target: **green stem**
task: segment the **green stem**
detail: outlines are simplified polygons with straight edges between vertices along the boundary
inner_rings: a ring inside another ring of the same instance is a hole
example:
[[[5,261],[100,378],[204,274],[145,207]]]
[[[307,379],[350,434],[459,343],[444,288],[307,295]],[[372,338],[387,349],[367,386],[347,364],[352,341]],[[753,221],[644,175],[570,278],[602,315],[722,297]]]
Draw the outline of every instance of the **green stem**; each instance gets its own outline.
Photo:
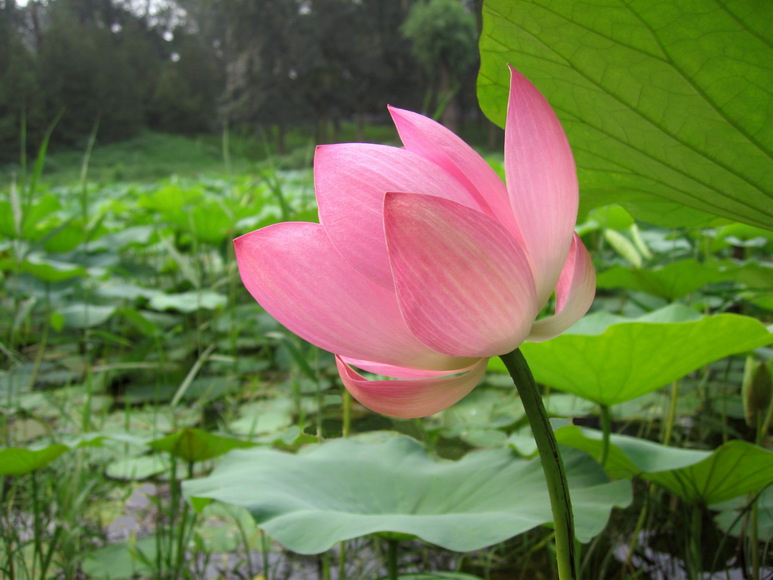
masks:
[[[351,419],[352,397],[348,390],[343,389],[342,395],[343,415],[342,437],[346,438],[350,436],[351,428]]]
[[[338,580],[346,580],[346,571],[345,567],[346,561],[346,542],[342,540],[339,544],[339,560],[338,565],[339,569],[338,574]]]
[[[388,580],[398,580],[398,541],[390,538],[387,542],[388,546],[387,560],[388,568]]]
[[[672,383],[671,395],[669,409],[663,437],[663,445],[668,446],[671,441],[676,414],[677,403],[679,391],[679,381],[677,380]]]
[[[688,570],[689,568],[688,576],[689,580],[697,580],[700,578],[701,566],[702,514],[701,506],[694,503],[691,507],[691,531],[689,541],[689,550],[690,556]]]
[[[605,467],[608,457],[610,444],[611,424],[611,416],[609,406],[600,404],[602,433],[602,453],[600,462],[602,467]]]
[[[559,580],[577,580],[577,556],[575,551],[573,514],[566,475],[556,440],[549,422],[546,411],[532,374],[522,353],[517,349],[500,357],[507,368],[515,384],[523,405],[537,445],[548,489],[554,520],[556,552]]]

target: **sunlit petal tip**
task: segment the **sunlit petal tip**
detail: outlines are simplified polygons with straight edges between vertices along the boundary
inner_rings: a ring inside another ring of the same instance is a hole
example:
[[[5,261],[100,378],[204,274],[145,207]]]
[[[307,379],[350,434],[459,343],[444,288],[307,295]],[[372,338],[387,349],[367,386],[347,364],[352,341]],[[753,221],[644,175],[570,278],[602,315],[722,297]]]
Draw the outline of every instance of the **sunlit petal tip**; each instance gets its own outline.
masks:
[[[476,387],[484,376],[487,366],[487,359],[482,359],[472,367],[460,373],[437,378],[398,380],[368,380],[358,373],[338,357],[336,357],[337,367],[344,385],[358,402],[375,412],[394,417],[407,419],[428,416],[443,410],[459,401]]]
[[[575,234],[573,238],[569,255],[559,278],[556,290],[556,314],[534,323],[530,334],[527,340],[534,342],[540,342],[556,337],[570,327],[588,311],[593,301],[595,294],[596,275],[592,263],[591,257],[579,237]]]

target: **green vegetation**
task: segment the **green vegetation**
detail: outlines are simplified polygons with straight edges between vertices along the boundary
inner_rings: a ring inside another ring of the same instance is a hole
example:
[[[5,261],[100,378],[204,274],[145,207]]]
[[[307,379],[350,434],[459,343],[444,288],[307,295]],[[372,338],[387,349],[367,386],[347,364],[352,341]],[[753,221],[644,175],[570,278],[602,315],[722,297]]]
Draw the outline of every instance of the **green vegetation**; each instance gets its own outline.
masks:
[[[0,319],[0,434],[0,573],[9,578],[153,578],[256,577],[329,578],[343,564],[348,578],[380,578],[391,568],[405,574],[441,571],[456,579],[513,577],[550,578],[549,529],[533,525],[550,520],[532,440],[514,390],[493,362],[485,385],[447,411],[421,421],[391,420],[371,414],[342,395],[332,357],[288,334],[252,301],[239,282],[230,243],[234,236],[280,220],[316,219],[307,137],[298,136],[299,150],[289,157],[264,159],[259,144],[231,138],[228,173],[220,140],[147,133],[133,141],[93,149],[86,185],[78,184],[82,155],[61,150],[45,160],[46,173],[8,179],[0,197],[0,295],[6,316]],[[741,387],[747,351],[758,361],[770,360],[770,333],[754,318],[770,319],[770,234],[738,223],[701,230],[659,228],[638,223],[618,205],[590,211],[578,228],[596,258],[600,288],[593,313],[568,334],[546,343],[523,345],[538,380],[548,387],[546,403],[551,416],[609,428],[613,434],[567,426],[556,433],[561,443],[588,453],[566,451],[582,549],[583,573],[587,578],[652,577],[674,565],[696,574],[745,566],[761,570],[771,540],[769,491],[763,491],[773,471],[769,452],[746,441],[764,441],[770,410],[744,408]],[[360,441],[343,454],[353,461],[330,463],[345,442],[334,441],[297,457],[286,452],[340,436],[344,431]],[[403,498],[386,519],[378,495],[400,488]],[[465,512],[440,520],[434,515],[463,500]],[[319,512],[281,500],[285,491],[298,501],[314,501]],[[470,533],[453,518],[481,522],[481,532]],[[497,480],[498,461],[513,472],[511,479]],[[644,565],[643,554],[659,553],[660,563]],[[636,356],[625,361],[615,354],[623,346]],[[474,479],[485,493],[462,492]],[[460,496],[426,486],[450,484]],[[420,441],[400,439],[388,431],[403,433]],[[415,462],[406,480],[404,461]],[[345,484],[348,503],[338,501]]]

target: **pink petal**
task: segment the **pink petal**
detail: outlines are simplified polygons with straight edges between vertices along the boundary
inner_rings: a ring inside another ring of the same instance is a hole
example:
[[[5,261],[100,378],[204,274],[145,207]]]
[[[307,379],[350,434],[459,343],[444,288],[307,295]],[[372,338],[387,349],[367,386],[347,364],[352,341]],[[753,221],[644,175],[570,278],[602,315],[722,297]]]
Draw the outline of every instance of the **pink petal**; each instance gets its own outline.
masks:
[[[458,375],[448,375],[442,378],[407,380],[367,380],[337,357],[337,366],[344,385],[356,400],[366,407],[378,413],[399,418],[416,418],[430,415],[446,409],[460,400],[478,385],[486,372],[487,359],[482,359],[471,367],[457,371]]]
[[[507,185],[513,210],[526,247],[534,274],[539,299],[543,305],[551,294],[569,250],[578,208],[578,188],[575,165],[569,143],[556,115],[540,92],[521,74],[511,68],[511,84],[505,133],[505,165]]]
[[[243,283],[258,302],[274,317],[292,332],[323,349],[357,359],[372,360],[394,365],[436,370],[448,370],[470,363],[466,361],[453,360],[429,349],[415,338],[404,323],[394,294],[357,273],[340,255],[329,240],[322,225],[310,223],[281,223],[238,237],[235,242],[236,257]]]
[[[406,191],[447,198],[477,209],[479,206],[465,186],[432,162],[414,153],[400,148],[369,144],[339,144],[317,147],[314,163],[314,176],[320,219],[334,245],[355,269],[385,287],[393,288],[383,229],[383,198],[386,191]]]
[[[531,271],[525,255],[502,225],[486,215],[446,199],[405,193],[389,193],[385,198],[385,221],[386,235],[399,303],[404,317],[410,329],[418,338],[432,349],[452,356],[487,357],[509,352],[518,346],[526,336],[538,311]]]
[[[594,299],[596,278],[590,255],[577,234],[574,234],[569,255],[559,278],[556,293],[556,314],[534,323],[530,334],[527,340],[534,342],[539,342],[551,339],[565,331],[585,314],[590,307]]]
[[[393,378],[400,379],[421,379],[442,377],[448,375],[448,370],[437,371],[433,370],[425,370],[395,366],[376,362],[363,360],[340,356],[339,358],[345,363],[374,374],[383,375]],[[453,359],[460,362],[466,359]],[[467,359],[471,361],[477,359]]]
[[[417,113],[389,106],[389,110],[405,148],[433,162],[451,174],[470,191],[485,213],[500,222],[520,240],[520,235],[514,220],[505,184],[487,162],[471,147],[447,128],[431,119]]]

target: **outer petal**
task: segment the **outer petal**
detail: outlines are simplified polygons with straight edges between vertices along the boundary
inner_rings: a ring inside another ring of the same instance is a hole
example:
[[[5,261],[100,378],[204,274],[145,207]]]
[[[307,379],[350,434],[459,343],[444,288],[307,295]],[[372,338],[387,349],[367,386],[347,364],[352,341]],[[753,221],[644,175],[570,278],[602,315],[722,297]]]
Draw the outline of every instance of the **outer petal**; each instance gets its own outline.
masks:
[[[340,375],[345,386],[356,400],[373,411],[386,415],[401,418],[413,418],[427,416],[445,409],[459,401],[477,386],[486,372],[487,359],[482,359],[459,375],[451,375],[441,378],[406,380],[382,380],[368,381],[337,357],[337,364]]]
[[[432,162],[416,154],[401,148],[369,144],[338,144],[317,147],[314,163],[314,178],[320,218],[332,242],[350,264],[360,272],[385,287],[392,288],[392,281],[384,238],[383,219],[383,198],[386,191],[407,191],[447,198],[477,209],[478,204],[465,186]]]
[[[433,162],[451,174],[470,191],[486,214],[504,224],[519,241],[520,237],[513,216],[506,187],[498,175],[484,159],[466,143],[452,132],[435,121],[417,113],[389,106],[389,110],[405,148]]]
[[[560,276],[556,290],[556,314],[534,323],[530,334],[527,340],[534,342],[539,342],[553,338],[559,335],[577,321],[588,311],[594,298],[596,278],[591,259],[585,247],[575,233],[571,246],[570,252]]]
[[[393,378],[400,379],[421,379],[442,377],[449,375],[448,370],[437,371],[433,370],[426,370],[395,366],[376,362],[363,360],[340,356],[339,358],[345,363],[374,374],[383,375]],[[461,362],[467,360],[471,363],[478,360],[476,359],[453,359]]]
[[[538,311],[531,271],[526,256],[502,225],[483,214],[446,199],[402,193],[389,193],[385,198],[385,229],[397,294],[403,315],[412,332],[431,349],[453,356],[486,357],[509,352],[518,346],[526,336]]]
[[[567,138],[555,114],[543,96],[524,76],[511,68],[511,84],[505,132],[505,169],[511,204],[529,256],[537,288],[537,294],[543,304],[552,292],[568,252],[578,209],[578,188],[575,165]]]
[[[394,294],[363,277],[344,260],[329,241],[322,226],[311,223],[282,223],[247,234],[235,240],[236,257],[243,283],[258,302],[273,316],[291,331],[323,349],[358,359],[375,360],[388,364],[409,366],[421,369],[447,370],[470,364],[466,361],[453,360],[429,349],[413,336],[402,319]]]

